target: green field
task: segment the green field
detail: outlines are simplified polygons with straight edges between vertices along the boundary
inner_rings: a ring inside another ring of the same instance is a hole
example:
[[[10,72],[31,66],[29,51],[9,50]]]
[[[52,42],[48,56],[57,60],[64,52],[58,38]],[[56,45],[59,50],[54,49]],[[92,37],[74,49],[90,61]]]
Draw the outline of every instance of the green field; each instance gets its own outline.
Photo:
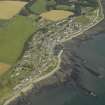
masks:
[[[34,27],[33,25],[33,21],[27,17],[19,16],[17,16],[11,20],[10,21],[5,27],[1,28],[0,29],[0,62],[11,64],[15,63],[18,58],[19,57],[21,53],[25,42],[31,35],[35,30],[36,29],[34,24]]]
[[[88,17],[84,16],[79,16],[77,17],[76,17],[75,21],[76,19],[76,22],[83,24],[81,25],[85,25],[89,23],[90,21],[90,19]]]
[[[44,0],[36,0],[34,4],[30,7],[30,10],[35,13],[41,13],[46,11],[46,1]]]

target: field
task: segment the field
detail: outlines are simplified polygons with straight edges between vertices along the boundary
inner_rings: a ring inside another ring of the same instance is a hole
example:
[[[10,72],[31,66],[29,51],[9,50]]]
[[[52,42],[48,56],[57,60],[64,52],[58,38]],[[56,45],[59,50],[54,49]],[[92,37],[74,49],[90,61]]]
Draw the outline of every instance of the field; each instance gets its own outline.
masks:
[[[20,55],[23,49],[24,44],[25,42],[34,31],[35,31],[36,27],[35,25],[33,26],[34,23],[30,18],[21,16],[17,16],[10,21],[8,23],[5,27],[1,28],[0,29],[0,62],[8,64],[14,64]]]
[[[68,17],[69,16],[75,15],[74,14],[74,13],[69,11],[59,10],[50,10],[52,11],[42,13],[41,15],[44,19],[54,21],[58,21]]]
[[[34,4],[30,7],[30,10],[35,13],[39,13],[39,14],[46,11],[46,1],[44,0],[36,0]]]
[[[84,16],[78,16],[78,18],[77,16],[75,20],[79,23],[81,23],[83,25],[87,24],[91,21],[90,20],[88,17]]]
[[[24,6],[27,2],[17,1],[0,1],[0,19],[10,19],[11,18],[19,12]]]
[[[11,66],[7,64],[0,63],[0,75],[4,74]]]

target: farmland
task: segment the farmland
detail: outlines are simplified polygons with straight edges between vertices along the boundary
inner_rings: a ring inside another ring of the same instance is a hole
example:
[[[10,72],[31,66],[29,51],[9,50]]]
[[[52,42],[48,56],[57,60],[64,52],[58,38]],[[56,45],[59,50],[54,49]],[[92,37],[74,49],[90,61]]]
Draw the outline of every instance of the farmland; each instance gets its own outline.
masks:
[[[0,75],[3,75],[11,66],[10,65],[1,63],[0,66]]]
[[[46,11],[46,1],[44,0],[36,0],[34,4],[30,7],[30,10],[35,13],[39,13],[39,14]]]
[[[9,64],[14,64],[20,55],[23,49],[24,44],[25,42],[35,30],[36,25],[35,22],[34,24],[32,20],[27,17],[20,16],[16,16],[16,17],[9,21],[7,25],[5,27],[1,28],[0,29],[0,62],[6,63]]]
[[[71,12],[62,10],[51,10],[53,11],[46,12],[41,14],[42,18],[47,19],[45,20],[58,21],[68,17],[73,15],[75,13]]]
[[[13,17],[15,15],[23,8],[26,3],[27,5],[27,2],[17,1],[0,1],[0,19],[9,19]]]

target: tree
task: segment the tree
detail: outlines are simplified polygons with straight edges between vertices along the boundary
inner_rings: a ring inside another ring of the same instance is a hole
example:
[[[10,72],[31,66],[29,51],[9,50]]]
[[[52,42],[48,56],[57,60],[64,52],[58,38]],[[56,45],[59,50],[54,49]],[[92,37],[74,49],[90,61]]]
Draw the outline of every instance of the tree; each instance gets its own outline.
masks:
[[[54,0],[47,0],[47,10],[55,9],[56,7],[56,1]]]
[[[81,15],[81,7],[79,2],[75,2],[75,11],[76,15]]]

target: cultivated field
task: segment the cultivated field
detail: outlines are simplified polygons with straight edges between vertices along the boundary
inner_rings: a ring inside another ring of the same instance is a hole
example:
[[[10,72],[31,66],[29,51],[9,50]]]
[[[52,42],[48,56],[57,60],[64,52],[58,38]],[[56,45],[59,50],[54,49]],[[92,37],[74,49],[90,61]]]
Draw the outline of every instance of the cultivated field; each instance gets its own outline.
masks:
[[[68,17],[74,15],[74,13],[69,11],[59,10],[50,10],[52,11],[42,13],[41,15],[44,19],[54,21],[58,21]]]
[[[0,1],[0,19],[9,19],[18,13],[24,6],[27,2],[17,1]]]
[[[7,64],[0,63],[0,75],[4,74],[11,66]]]

